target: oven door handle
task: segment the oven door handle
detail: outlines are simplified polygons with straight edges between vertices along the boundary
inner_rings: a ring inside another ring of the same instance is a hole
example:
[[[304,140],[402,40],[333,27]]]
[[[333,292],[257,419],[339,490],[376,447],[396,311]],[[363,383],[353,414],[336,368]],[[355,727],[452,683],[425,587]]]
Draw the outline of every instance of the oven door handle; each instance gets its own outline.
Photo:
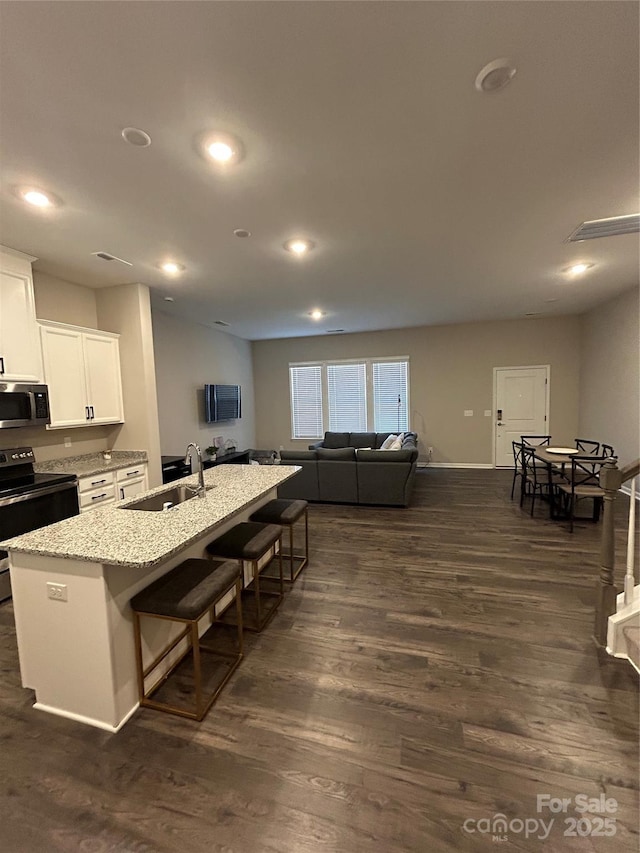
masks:
[[[26,493],[17,495],[0,498],[0,507],[22,502],[69,489],[77,490],[77,480],[61,484],[53,484],[34,489]]]

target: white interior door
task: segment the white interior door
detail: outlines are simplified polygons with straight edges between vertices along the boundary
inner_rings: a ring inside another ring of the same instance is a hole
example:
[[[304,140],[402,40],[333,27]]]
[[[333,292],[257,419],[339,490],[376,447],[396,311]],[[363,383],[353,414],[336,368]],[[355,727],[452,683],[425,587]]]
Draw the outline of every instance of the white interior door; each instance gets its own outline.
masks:
[[[549,370],[548,366],[534,366],[536,367],[495,368],[495,399],[494,403],[495,425],[495,467],[513,467],[512,441],[520,441],[522,435],[544,435],[549,433],[548,412]]]

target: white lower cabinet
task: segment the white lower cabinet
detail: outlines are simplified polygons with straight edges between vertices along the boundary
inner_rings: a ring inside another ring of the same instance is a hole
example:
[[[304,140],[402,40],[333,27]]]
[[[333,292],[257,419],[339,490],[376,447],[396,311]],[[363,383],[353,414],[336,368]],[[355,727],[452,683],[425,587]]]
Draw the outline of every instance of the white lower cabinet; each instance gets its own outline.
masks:
[[[148,489],[147,476],[147,464],[141,464],[117,471],[116,491],[118,500],[132,497]]]
[[[50,429],[124,422],[118,335],[47,321],[42,321],[40,326],[45,378],[49,391],[51,419]]]
[[[147,463],[140,463],[127,468],[86,477],[79,478],[78,484],[80,512],[84,512],[100,506],[113,504],[117,501],[133,496],[148,489],[147,468]]]

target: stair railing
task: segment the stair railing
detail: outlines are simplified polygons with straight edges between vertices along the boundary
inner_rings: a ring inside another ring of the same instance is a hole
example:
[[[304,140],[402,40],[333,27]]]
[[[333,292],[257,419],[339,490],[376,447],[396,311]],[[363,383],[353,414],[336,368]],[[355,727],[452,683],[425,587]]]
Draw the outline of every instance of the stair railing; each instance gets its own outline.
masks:
[[[600,554],[600,573],[596,591],[596,607],[594,631],[594,639],[597,645],[606,647],[608,619],[616,610],[617,589],[614,582],[615,556],[615,536],[614,507],[618,492],[622,484],[636,477],[640,472],[640,458],[621,470],[617,468],[617,458],[611,457],[603,463],[600,473],[600,484],[604,491],[603,501],[604,507]],[[631,531],[631,526],[635,527],[635,483],[632,483],[632,498],[630,512],[630,529],[628,540],[627,565],[624,584],[625,594],[628,586],[632,597],[635,582],[633,569],[634,551],[634,535]]]

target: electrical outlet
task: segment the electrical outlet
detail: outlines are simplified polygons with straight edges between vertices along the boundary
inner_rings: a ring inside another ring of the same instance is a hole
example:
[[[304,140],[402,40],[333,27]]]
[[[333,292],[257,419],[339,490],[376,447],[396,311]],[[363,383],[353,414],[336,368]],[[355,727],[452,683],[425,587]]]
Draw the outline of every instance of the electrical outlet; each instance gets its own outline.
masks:
[[[67,585],[48,582],[47,583],[48,598],[52,600],[67,602]]]
[[[428,450],[429,455],[431,455],[433,452],[433,447],[429,445]]]
[[[65,448],[69,448],[72,446],[72,442],[70,437],[65,435],[64,440],[64,444]]]

